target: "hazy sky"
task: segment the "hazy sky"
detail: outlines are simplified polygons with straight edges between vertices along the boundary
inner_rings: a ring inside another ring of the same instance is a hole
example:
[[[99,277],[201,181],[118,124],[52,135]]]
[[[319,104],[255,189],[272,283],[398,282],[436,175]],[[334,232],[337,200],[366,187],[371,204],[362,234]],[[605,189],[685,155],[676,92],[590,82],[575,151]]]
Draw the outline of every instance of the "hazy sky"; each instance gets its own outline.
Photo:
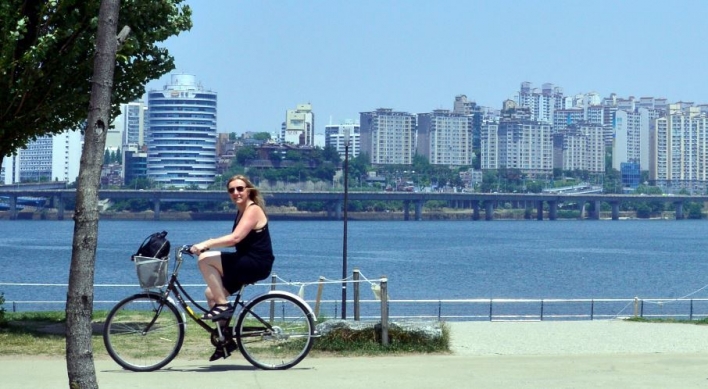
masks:
[[[287,110],[301,103],[311,102],[316,116],[316,133],[323,133],[325,124],[360,118],[358,113],[383,107],[413,113],[429,112],[439,108],[451,109],[455,95],[463,94],[480,105],[499,108],[504,99],[512,98],[524,80],[539,88],[546,82],[561,87],[566,95],[595,91],[604,97],[614,92],[621,97],[666,97],[670,102],[685,101],[708,104],[708,90],[705,76],[708,65],[708,0],[665,1],[635,0],[509,0],[505,1],[481,0],[390,1],[384,0],[309,0],[305,1],[187,0],[193,11],[193,29],[164,43],[176,60],[176,72],[194,74],[204,87],[218,93],[218,128],[220,132],[279,131]],[[162,89],[170,76],[148,83],[148,89]]]

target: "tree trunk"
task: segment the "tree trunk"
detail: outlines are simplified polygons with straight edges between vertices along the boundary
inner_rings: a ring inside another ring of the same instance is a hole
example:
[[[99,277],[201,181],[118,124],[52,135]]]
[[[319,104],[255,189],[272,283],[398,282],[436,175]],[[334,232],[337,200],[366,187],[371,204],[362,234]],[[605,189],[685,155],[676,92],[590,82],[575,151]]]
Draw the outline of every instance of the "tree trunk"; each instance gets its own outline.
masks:
[[[79,173],[74,219],[75,223],[73,239],[72,254],[66,309],[66,359],[70,389],[87,389],[98,388],[96,377],[91,340],[92,330],[91,318],[93,310],[95,257],[98,237],[98,192],[107,132],[110,121],[111,98],[117,46],[116,34],[120,4],[120,0],[102,0],[99,13],[99,19],[90,104]]]

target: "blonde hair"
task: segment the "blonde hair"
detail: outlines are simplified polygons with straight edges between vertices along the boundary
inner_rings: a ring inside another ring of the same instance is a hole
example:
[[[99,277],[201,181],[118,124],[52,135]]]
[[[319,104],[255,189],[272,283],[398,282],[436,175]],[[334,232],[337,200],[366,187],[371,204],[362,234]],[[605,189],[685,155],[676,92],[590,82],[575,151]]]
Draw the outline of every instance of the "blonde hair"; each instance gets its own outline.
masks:
[[[259,191],[247,177],[241,174],[232,176],[226,183],[226,188],[228,189],[230,183],[236,180],[240,180],[244,182],[249,190],[249,199],[255,203],[265,212],[266,210],[265,206],[265,202]]]

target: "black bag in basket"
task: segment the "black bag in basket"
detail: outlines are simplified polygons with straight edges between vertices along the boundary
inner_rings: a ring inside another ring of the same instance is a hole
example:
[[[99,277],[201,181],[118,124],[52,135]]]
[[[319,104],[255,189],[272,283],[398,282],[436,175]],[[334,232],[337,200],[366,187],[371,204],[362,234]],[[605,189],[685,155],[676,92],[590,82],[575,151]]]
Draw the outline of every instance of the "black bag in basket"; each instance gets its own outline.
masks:
[[[166,239],[167,231],[163,231],[161,232],[153,233],[145,239],[135,254],[131,258],[132,261],[135,256],[151,257],[165,259],[169,256],[170,250],[170,242]]]

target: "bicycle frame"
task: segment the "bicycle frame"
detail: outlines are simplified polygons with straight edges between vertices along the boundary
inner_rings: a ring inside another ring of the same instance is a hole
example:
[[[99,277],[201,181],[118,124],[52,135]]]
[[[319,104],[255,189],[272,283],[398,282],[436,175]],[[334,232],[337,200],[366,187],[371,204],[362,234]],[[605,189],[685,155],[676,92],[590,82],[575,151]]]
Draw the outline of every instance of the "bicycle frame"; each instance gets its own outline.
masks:
[[[248,361],[255,366],[266,370],[285,369],[292,367],[306,357],[312,347],[314,338],[318,337],[315,325],[316,318],[310,306],[300,297],[288,292],[272,290],[252,297],[247,300],[242,299],[245,284],[234,295],[234,314],[217,320],[204,319],[195,310],[207,313],[207,309],[196,302],[179,282],[178,275],[183,261],[182,254],[189,254],[189,246],[183,246],[177,250],[174,267],[166,285],[158,290],[149,290],[127,297],[119,302],[108,314],[103,337],[109,355],[124,368],[135,371],[152,371],[164,366],[176,357],[183,344],[186,330],[186,315],[211,335],[211,342],[217,349],[211,358],[228,357],[236,347]]]
[[[224,336],[222,332],[222,328],[229,328],[233,329],[237,322],[236,318],[245,313],[245,304],[241,298],[246,285],[242,285],[240,289],[233,295],[234,299],[233,306],[235,307],[234,314],[225,319],[227,324],[224,327],[217,325],[213,327],[206,321],[196,314],[188,302],[197,307],[200,311],[205,313],[209,310],[203,307],[194,300],[184,288],[181,284],[178,279],[179,270],[183,262],[182,254],[187,253],[184,246],[176,250],[175,261],[175,265],[167,286],[162,294],[162,300],[170,300],[170,293],[176,298],[179,306],[187,313],[190,318],[206,331],[214,334],[215,329],[218,336],[219,341],[224,341]],[[270,291],[254,297],[256,298],[265,295],[287,295],[301,302],[307,309],[314,321],[318,321],[310,306],[302,299],[298,296],[292,293],[284,291]],[[272,326],[266,320],[251,312],[267,330],[272,330]],[[160,308],[154,317],[157,318],[162,308]],[[235,308],[240,306],[237,313]],[[233,319],[233,326],[230,325]],[[186,296],[187,301],[183,296]],[[150,327],[149,325],[146,332]]]

